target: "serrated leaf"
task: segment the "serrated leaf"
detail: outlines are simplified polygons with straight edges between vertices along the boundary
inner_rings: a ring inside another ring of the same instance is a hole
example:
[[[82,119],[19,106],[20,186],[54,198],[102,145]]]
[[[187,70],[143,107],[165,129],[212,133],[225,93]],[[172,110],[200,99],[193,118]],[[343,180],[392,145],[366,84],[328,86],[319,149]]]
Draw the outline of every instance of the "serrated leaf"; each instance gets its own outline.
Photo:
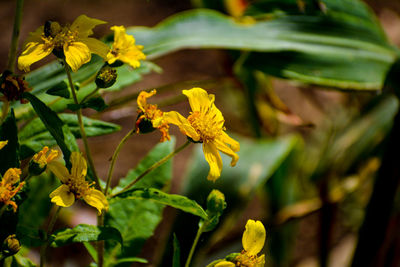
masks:
[[[47,129],[56,141],[58,145],[63,153],[65,162],[67,167],[70,168],[71,166],[70,159],[71,151],[79,151],[75,138],[70,131],[68,127],[64,125],[64,124],[55,112],[48,107],[34,95],[26,92],[22,95],[25,99],[29,100],[32,106],[43,123]]]
[[[187,197],[175,194],[169,194],[157,189],[153,188],[145,188],[143,189],[135,189],[129,190],[123,193],[118,195],[109,201],[111,202],[118,201],[119,198],[126,199],[149,200],[165,205],[167,205],[202,218],[206,220],[208,219],[208,216],[201,206],[194,201],[187,198]]]
[[[105,225],[111,226],[116,228],[120,231],[124,241],[124,246],[122,252],[115,248],[115,244],[109,243],[106,244],[106,261],[110,264],[114,264],[119,259],[135,256],[139,254],[143,245],[148,238],[152,236],[156,227],[161,220],[164,205],[149,200],[129,199],[119,199],[119,201],[110,201],[109,211],[106,215],[105,220]],[[120,181],[120,186],[125,186],[138,176],[141,172],[173,151],[175,140],[172,136],[171,141],[158,144],[151,150],[149,154],[144,157],[135,169],[129,172],[127,176]],[[158,189],[164,189],[168,190],[168,185],[172,175],[172,161],[170,160],[158,168],[151,172],[143,179],[136,186],[145,187],[152,187]],[[118,190],[122,189],[119,186]]]
[[[71,229],[67,229],[59,230],[55,233],[50,236],[51,241],[51,247],[58,247],[66,245],[71,243],[82,242],[88,242],[106,240],[113,240],[118,242],[121,244],[124,242],[120,233],[116,228],[105,226],[97,226],[91,225],[81,224]]]
[[[52,146],[56,144],[55,140],[47,130],[46,128],[39,118],[35,118],[22,128],[19,133],[19,137],[21,144],[21,158],[25,159],[26,158],[41,150],[45,146]],[[115,124],[83,117],[83,121],[86,133],[88,137],[91,137],[109,134],[120,130],[120,126]],[[72,114],[59,114],[59,117],[63,122],[69,129],[76,138],[81,138],[79,127],[76,115]]]
[[[2,175],[10,168],[16,168],[20,166],[18,132],[13,109],[11,109],[10,113],[3,122],[0,127],[0,141],[8,141],[7,145],[0,150],[0,174]]]

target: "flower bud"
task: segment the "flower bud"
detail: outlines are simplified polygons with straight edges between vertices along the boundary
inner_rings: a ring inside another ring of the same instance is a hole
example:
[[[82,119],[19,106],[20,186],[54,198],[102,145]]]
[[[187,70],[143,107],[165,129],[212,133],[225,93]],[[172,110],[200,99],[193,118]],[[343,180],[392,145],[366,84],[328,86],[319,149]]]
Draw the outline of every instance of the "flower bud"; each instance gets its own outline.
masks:
[[[207,212],[211,214],[217,214],[215,213],[221,214],[226,207],[225,197],[223,193],[218,190],[215,189],[211,191],[207,199]]]
[[[43,149],[34,155],[29,163],[29,173],[32,175],[39,175],[45,171],[48,163],[55,159],[59,154],[60,153],[56,150],[51,149],[50,151],[46,145]]]
[[[2,248],[2,254],[7,256],[11,256],[17,253],[20,249],[21,248],[19,240],[17,239],[15,234],[11,235],[10,235],[4,240]]]
[[[107,66],[103,66],[97,74],[96,77],[95,81],[96,85],[100,88],[106,88],[110,87],[115,83],[117,78],[117,74],[115,69],[110,67],[110,66],[105,65]]]
[[[143,112],[140,112],[136,120],[136,129],[138,133],[142,133],[143,134],[153,132],[155,129],[151,120],[145,117]]]

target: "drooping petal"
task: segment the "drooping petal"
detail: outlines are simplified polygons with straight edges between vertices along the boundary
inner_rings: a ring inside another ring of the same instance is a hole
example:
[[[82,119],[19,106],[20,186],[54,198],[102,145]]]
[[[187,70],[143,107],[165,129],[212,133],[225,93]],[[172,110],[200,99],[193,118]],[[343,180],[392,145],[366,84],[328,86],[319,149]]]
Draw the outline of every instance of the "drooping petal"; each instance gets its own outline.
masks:
[[[95,26],[103,24],[106,24],[107,22],[97,19],[91,18],[85,15],[80,15],[79,17],[75,19],[71,26],[71,31],[77,31],[78,33],[78,37],[81,38],[87,37],[93,34],[92,30]]]
[[[71,153],[71,158],[70,156],[72,166],[71,169],[71,175],[73,179],[80,180],[84,180],[87,173],[87,164],[85,159],[81,154],[81,153],[75,151]]]
[[[211,142],[207,143],[203,142],[203,150],[205,157],[205,158],[208,163],[210,167],[210,170],[207,179],[213,181],[217,180],[220,177],[222,169],[223,164],[221,158],[221,157],[215,145]]]
[[[64,207],[68,207],[72,205],[75,201],[75,197],[73,193],[72,193],[67,185],[63,184],[52,192],[50,195],[51,201],[52,202],[59,206]]]
[[[266,232],[264,227],[262,223],[260,221],[248,220],[242,238],[242,242],[244,250],[250,255],[257,255],[262,249],[263,248],[266,236]]]
[[[52,161],[48,163],[47,168],[63,183],[67,183],[67,182],[70,177],[70,175],[67,168],[62,164],[60,162],[54,161]]]
[[[107,211],[109,206],[108,202],[106,198],[102,192],[98,190],[91,188],[83,197],[84,200],[90,205],[94,207],[98,210],[98,214],[100,215],[103,209]]]
[[[72,43],[64,45],[64,52],[67,64],[71,67],[72,71],[76,72],[82,65],[89,62],[91,58],[91,54],[89,49],[88,46],[81,42],[72,42]]]
[[[234,267],[236,266],[233,262],[225,261],[226,260],[219,262],[213,267]]]
[[[20,178],[21,173],[22,173],[20,169],[18,168],[9,168],[5,173],[3,179],[2,178],[3,183],[12,185],[18,182]]]
[[[177,112],[175,111],[172,111],[168,112],[164,112],[163,115],[163,121],[168,124],[173,124],[178,126],[183,134],[187,135],[195,141],[198,141],[200,138],[200,136],[196,131],[190,124],[187,119]]]
[[[235,166],[239,158],[239,156],[228,146],[222,141],[224,140],[216,139],[215,138],[214,143],[215,145],[218,150],[231,157],[232,158],[231,163],[232,168],[234,166]]]
[[[147,102],[147,98],[149,98],[157,93],[155,89],[154,89],[149,92],[143,91],[140,92],[137,98],[137,102],[138,108],[144,112],[146,111]]]
[[[213,94],[209,95],[204,89],[200,88],[193,88],[189,90],[183,90],[182,93],[188,97],[189,103],[191,107],[192,111],[205,111],[209,109],[215,98]]]
[[[53,46],[51,45],[35,42],[29,42],[31,43],[27,43],[26,47],[23,53],[18,58],[18,68],[26,72],[30,70],[30,66],[34,63],[42,59],[51,53],[53,49]]]
[[[236,152],[240,150],[240,143],[235,140],[229,136],[226,132],[222,132],[221,135],[220,139],[225,143],[227,143],[234,152]]]
[[[93,38],[80,38],[79,41],[85,44],[89,48],[90,52],[96,54],[100,56],[104,59],[106,59],[107,55],[108,51],[109,53],[110,48],[108,45],[97,39]]]

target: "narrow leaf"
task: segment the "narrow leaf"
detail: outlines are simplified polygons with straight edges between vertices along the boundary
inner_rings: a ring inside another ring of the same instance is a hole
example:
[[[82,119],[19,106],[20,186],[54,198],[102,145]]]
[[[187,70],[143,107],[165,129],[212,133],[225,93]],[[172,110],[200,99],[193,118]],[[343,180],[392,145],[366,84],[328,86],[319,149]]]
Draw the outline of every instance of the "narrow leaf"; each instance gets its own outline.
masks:
[[[194,201],[186,197],[179,195],[173,194],[169,194],[157,189],[151,188],[145,188],[143,189],[133,189],[116,196],[116,197],[110,201],[118,201],[119,198],[126,199],[136,199],[151,200],[161,204],[170,206],[183,211],[200,217],[206,220],[208,219],[207,213],[203,209],[203,208]]]
[[[177,238],[175,232],[173,235],[173,261],[172,266],[175,267],[179,267],[181,266],[180,257],[180,247],[179,240]]]

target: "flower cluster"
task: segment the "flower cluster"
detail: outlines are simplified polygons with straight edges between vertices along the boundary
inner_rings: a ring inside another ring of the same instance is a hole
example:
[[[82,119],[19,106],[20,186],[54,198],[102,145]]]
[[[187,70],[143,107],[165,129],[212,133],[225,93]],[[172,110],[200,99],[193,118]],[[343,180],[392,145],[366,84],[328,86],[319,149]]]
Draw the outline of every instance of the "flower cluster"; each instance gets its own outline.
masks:
[[[26,42],[24,51],[18,59],[18,66],[20,70],[29,71],[32,64],[44,58],[52,53],[65,61],[75,73],[83,64],[89,63],[92,53],[99,55],[110,64],[114,63],[118,60],[128,64],[134,68],[140,67],[140,60],[146,59],[142,51],[142,46],[135,45],[135,40],[133,36],[126,34],[124,26],[114,26],[110,28],[114,31],[114,42],[111,48],[106,44],[95,38],[90,37],[93,33],[93,28],[106,22],[98,19],[90,18],[85,15],[81,15],[70,25],[61,25],[57,22],[47,21],[44,26],[40,27],[30,35]]]
[[[18,207],[16,203],[12,199],[21,189],[23,187],[25,183],[20,181],[21,170],[18,168],[9,168],[5,173],[1,181],[0,182],[0,203],[3,203],[3,205],[9,205],[13,207],[14,212],[16,212]]]

